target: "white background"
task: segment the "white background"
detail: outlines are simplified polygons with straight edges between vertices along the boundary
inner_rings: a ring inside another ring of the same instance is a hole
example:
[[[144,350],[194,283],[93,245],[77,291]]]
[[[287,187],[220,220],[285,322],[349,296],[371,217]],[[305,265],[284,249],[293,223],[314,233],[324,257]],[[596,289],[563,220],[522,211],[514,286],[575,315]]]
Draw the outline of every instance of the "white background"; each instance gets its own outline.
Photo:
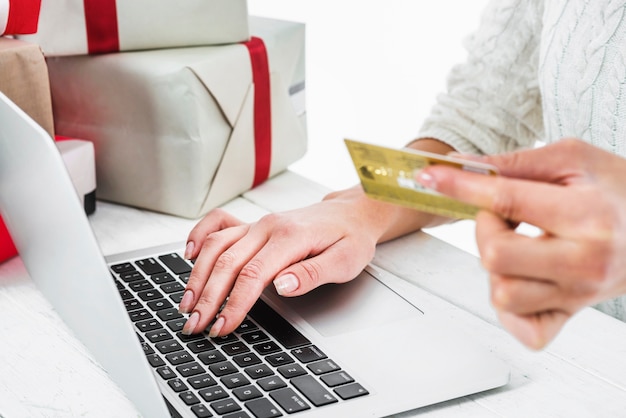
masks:
[[[411,0],[248,0],[249,14],[302,22],[306,24],[307,37],[306,52],[306,85],[309,149],[305,157],[291,166],[292,170],[335,190],[351,186],[359,182],[342,139],[348,138],[397,147],[401,147],[415,137],[423,120],[428,114],[437,94],[443,91],[448,70],[455,64],[464,61],[466,53],[463,47],[463,39],[478,26],[486,0],[441,0],[433,1]],[[450,226],[435,228],[429,232],[476,255],[472,221],[463,221]]]

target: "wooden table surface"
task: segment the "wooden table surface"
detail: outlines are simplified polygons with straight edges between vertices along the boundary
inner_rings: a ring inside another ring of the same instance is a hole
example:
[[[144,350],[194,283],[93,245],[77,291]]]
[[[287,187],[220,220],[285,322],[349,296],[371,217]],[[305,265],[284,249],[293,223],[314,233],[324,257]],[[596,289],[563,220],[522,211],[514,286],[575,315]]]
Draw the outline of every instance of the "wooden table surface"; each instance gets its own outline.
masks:
[[[423,305],[449,319],[450,324],[473,336],[511,367],[511,382],[505,387],[405,413],[398,416],[459,417],[626,417],[626,324],[590,308],[577,315],[548,348],[539,352],[527,350],[500,327],[489,304],[486,274],[475,257],[423,232],[418,232],[379,246],[373,263],[397,275],[391,284],[414,303]],[[138,415],[134,407],[68,329],[24,272],[19,257],[0,265],[0,358],[0,418],[31,417],[130,417]],[[98,201],[97,212],[89,218],[104,255],[185,239],[195,221]],[[291,172],[285,172],[223,207],[244,220],[252,221],[269,212],[298,207],[317,201],[327,192],[325,188]]]

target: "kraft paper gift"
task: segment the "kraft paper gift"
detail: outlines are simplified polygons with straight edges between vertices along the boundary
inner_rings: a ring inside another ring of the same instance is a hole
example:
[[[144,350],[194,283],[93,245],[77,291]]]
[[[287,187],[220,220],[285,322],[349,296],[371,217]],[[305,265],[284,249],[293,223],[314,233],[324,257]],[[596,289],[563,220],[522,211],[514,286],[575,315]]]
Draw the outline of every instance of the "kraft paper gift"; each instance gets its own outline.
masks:
[[[99,198],[119,203],[190,218],[198,217],[285,169],[305,153],[307,143],[304,102],[304,50],[305,32],[303,24],[255,17],[249,20],[253,37],[250,42],[230,45],[136,52],[90,56],[48,58],[56,126],[59,134],[91,140],[95,145]]]
[[[51,98],[46,61],[39,47],[29,43],[5,37],[0,37],[0,91],[10,99],[39,124],[53,137],[54,131]]]
[[[111,52],[200,45],[212,45],[244,41],[249,38],[247,4],[246,0],[41,0],[41,9],[38,32],[33,35],[20,36],[20,38],[40,45],[47,56],[83,54],[94,54]]]
[[[39,14],[40,10],[41,0],[0,0],[0,35],[7,35],[30,34],[36,33],[38,25]]]

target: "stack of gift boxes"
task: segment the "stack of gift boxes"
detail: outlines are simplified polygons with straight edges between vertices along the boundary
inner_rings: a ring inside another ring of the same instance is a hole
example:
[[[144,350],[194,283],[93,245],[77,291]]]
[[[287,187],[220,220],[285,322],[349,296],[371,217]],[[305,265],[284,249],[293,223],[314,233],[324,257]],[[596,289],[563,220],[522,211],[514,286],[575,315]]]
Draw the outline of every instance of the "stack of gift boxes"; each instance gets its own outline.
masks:
[[[52,136],[85,140],[94,148],[98,199],[189,218],[196,218],[270,178],[304,155],[307,145],[304,98],[305,66],[304,24],[249,16],[245,0],[132,0],[0,0],[0,32],[17,39],[0,39],[0,60],[4,50],[25,48],[45,66],[39,72],[41,99],[34,99],[47,116],[38,119],[30,113]],[[0,225],[1,262],[11,241]],[[20,60],[9,57],[22,70],[30,68],[36,60]],[[24,96],[35,97],[25,88],[35,88],[31,80],[24,79]],[[16,29],[15,12],[27,25]],[[0,80],[5,76],[7,66],[0,61]]]

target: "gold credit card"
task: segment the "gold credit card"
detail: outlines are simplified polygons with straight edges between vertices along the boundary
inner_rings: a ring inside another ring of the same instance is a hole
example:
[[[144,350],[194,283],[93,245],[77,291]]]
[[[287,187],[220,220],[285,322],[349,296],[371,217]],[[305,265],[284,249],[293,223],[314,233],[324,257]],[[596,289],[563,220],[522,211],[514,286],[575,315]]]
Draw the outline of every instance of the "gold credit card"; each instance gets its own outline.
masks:
[[[488,175],[497,175],[497,169],[490,165],[407,148],[401,149],[394,149],[355,141],[347,139],[345,141],[364,190],[369,197],[388,202],[447,217],[463,219],[473,219],[480,208],[456,200],[424,187],[414,179],[417,171],[432,165],[442,164],[477,173]]]

